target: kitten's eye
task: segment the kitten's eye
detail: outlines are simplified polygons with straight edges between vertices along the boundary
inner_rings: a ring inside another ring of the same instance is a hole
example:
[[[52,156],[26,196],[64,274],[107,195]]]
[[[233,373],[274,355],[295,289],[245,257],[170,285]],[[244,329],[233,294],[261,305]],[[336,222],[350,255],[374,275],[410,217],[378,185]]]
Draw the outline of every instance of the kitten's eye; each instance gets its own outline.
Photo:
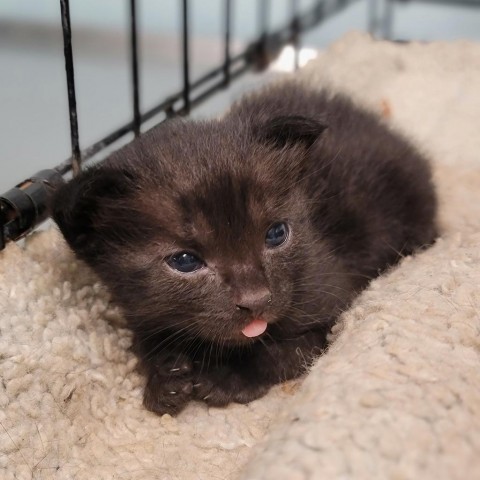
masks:
[[[270,248],[274,248],[279,246],[284,243],[287,239],[289,234],[289,228],[287,224],[283,222],[277,222],[272,225],[267,232],[265,240],[266,245]]]
[[[205,263],[199,258],[193,254],[189,252],[180,252],[171,256],[166,259],[166,263],[173,269],[178,271],[182,273],[190,273],[200,269],[204,267]]]

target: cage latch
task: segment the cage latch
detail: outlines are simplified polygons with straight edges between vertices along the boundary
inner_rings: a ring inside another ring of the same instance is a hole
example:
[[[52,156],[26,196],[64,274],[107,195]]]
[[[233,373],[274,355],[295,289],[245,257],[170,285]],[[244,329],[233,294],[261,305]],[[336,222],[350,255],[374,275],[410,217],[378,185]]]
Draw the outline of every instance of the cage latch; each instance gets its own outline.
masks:
[[[48,199],[51,192],[60,185],[64,183],[63,177],[57,171],[50,169],[40,171],[31,177],[0,196],[0,250],[4,248],[7,241],[20,239],[27,234],[37,225],[45,220],[48,216]]]

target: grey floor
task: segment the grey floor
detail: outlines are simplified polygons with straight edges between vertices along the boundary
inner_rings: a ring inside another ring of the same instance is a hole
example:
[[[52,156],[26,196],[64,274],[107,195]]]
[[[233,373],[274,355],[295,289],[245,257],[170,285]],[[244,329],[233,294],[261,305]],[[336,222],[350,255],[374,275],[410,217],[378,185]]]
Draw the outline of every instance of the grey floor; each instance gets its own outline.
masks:
[[[0,0],[0,192],[4,192],[39,169],[56,166],[70,155],[70,143],[62,42],[57,0]],[[130,81],[128,63],[128,40],[124,32],[128,21],[127,1],[71,0],[79,124],[81,144],[85,148],[131,118]],[[140,0],[141,48],[141,105],[143,110],[160,101],[164,96],[177,90],[181,83],[180,48],[178,37],[179,0]],[[480,41],[480,8],[448,6],[417,2],[399,5],[395,10],[392,36],[407,40],[470,39]],[[193,43],[192,47],[193,79],[219,63],[223,52],[218,39],[221,33],[222,0],[192,0]],[[350,29],[366,30],[368,25],[367,0],[353,5],[304,37],[303,44],[320,50]],[[258,28],[254,21],[256,1],[235,2],[234,44],[237,50],[254,36]],[[195,111],[195,116],[213,115],[223,110],[243,91],[263,80],[252,75]],[[289,1],[274,0],[270,25],[280,25],[287,16]],[[305,6],[313,2],[301,1],[300,5]]]

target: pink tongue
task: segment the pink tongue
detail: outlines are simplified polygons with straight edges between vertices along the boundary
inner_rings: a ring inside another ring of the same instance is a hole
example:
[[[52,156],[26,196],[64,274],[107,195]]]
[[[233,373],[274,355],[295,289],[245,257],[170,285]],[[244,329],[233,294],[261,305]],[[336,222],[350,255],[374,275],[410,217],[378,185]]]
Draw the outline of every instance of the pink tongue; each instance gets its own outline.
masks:
[[[267,326],[267,322],[263,320],[259,319],[255,319],[243,329],[242,332],[246,337],[255,337],[260,335],[266,330]]]

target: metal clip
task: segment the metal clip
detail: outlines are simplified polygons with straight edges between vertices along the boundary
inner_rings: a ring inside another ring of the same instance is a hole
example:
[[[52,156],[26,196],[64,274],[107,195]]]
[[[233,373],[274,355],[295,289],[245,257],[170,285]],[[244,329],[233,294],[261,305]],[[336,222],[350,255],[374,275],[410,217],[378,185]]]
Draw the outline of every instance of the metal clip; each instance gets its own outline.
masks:
[[[52,192],[59,186],[65,183],[63,177],[55,170],[50,169],[46,170],[42,170],[2,195],[0,195],[0,250],[4,248],[7,241],[20,239],[26,235],[48,217],[48,199]]]

